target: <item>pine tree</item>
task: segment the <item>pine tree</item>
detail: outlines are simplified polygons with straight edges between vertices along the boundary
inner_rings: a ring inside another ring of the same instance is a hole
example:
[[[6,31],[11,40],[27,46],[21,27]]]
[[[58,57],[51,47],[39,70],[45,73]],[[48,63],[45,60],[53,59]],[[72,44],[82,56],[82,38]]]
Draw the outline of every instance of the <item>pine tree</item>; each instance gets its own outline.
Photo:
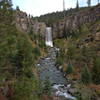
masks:
[[[51,84],[49,78],[50,77],[46,77],[45,82],[44,80],[44,85],[43,92],[46,94],[50,95],[51,93]]]
[[[99,4],[99,0],[98,0],[98,4]]]
[[[71,74],[73,71],[73,66],[70,64],[68,64],[67,71],[66,72],[67,74]]]
[[[93,73],[93,79],[94,83],[99,84],[100,84],[100,57],[96,57],[94,60],[94,65],[92,73]]]
[[[91,82],[92,78],[92,76],[87,66],[87,64],[83,69],[81,73],[81,80],[83,83],[84,84],[89,84]]]
[[[2,23],[6,25],[11,25],[13,18],[13,13],[11,1],[10,2],[7,0],[3,0],[0,4],[0,5],[2,8],[0,11],[0,23]]]
[[[16,6],[16,10],[19,11],[20,11],[20,10],[19,6]]]
[[[7,10],[12,9],[12,0],[2,0],[0,3],[2,4],[3,8],[5,8]]]
[[[87,2],[89,8],[91,5],[91,0],[89,0]]]
[[[79,1],[77,0],[76,7],[76,9],[79,9]]]

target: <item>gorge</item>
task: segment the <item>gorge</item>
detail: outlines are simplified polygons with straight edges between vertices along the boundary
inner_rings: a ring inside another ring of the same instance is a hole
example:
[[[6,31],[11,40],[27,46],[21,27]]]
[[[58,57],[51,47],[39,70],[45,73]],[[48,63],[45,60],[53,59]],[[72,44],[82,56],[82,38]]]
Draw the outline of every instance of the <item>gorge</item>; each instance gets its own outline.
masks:
[[[38,33],[43,37],[41,38],[45,38],[46,32],[46,26],[51,26],[52,26],[52,33],[53,39],[60,38],[62,38],[64,35],[63,33],[65,33],[65,35],[66,36],[70,34],[72,34],[72,32],[81,26],[85,24],[91,23],[91,22],[93,23],[99,20],[100,18],[100,5],[95,6],[90,8],[80,8],[80,10],[76,11],[78,10],[73,9],[72,11],[72,15],[68,14],[65,19],[62,19],[58,18],[60,19],[56,21],[57,22],[51,20],[51,23],[50,24],[49,23],[49,20],[51,19],[48,14],[48,21],[44,21],[47,20],[46,19],[45,15],[39,18],[33,18],[33,19],[28,16],[25,12],[20,11],[16,11],[15,15],[16,21],[15,20],[16,26],[17,28],[24,32],[29,33],[30,33],[31,30],[34,31],[35,34],[39,34]],[[65,32],[64,31],[64,26],[65,28]],[[48,24],[50,25],[47,25],[45,24]],[[56,12],[55,15],[56,17]],[[52,13],[51,15],[53,16]],[[56,18],[54,19],[56,20]],[[45,23],[47,22],[48,22],[48,23]],[[66,13],[67,15],[67,12]],[[43,19],[44,17],[44,20]]]
[[[34,17],[22,11],[17,7],[16,10],[12,8],[11,0],[1,0],[0,3],[0,100],[100,100],[100,4],[95,6],[83,7],[68,9],[67,11],[61,12],[50,13],[39,17]]]
[[[98,5],[93,7],[87,8],[82,8],[82,10],[79,10],[74,13],[71,14],[73,15],[69,15],[64,19],[60,19],[56,22],[51,22],[51,25],[46,25],[45,21],[42,21],[42,22],[35,19],[35,20],[28,17],[20,17],[24,15],[20,12],[20,13],[17,18],[17,19],[19,18],[18,24],[17,22],[16,25],[19,26],[26,26],[22,29],[21,30],[25,32],[27,31],[30,35],[30,29],[34,30],[35,31],[31,34],[41,34],[39,35],[43,38],[40,38],[45,40],[45,44],[47,47],[47,55],[44,57],[40,58],[40,59],[38,62],[37,67],[39,71],[39,76],[42,81],[47,79],[48,78],[50,83],[53,84],[54,89],[56,86],[56,90],[54,93],[54,97],[56,94],[58,98],[61,97],[60,99],[63,100],[63,97],[68,99],[73,99],[77,98],[80,100],[83,98],[88,98],[87,100],[89,100],[90,93],[89,96],[85,96],[85,92],[83,93],[80,92],[81,86],[80,84],[79,86],[81,79],[81,73],[84,66],[85,65],[83,61],[85,60],[85,64],[87,58],[91,58],[89,60],[91,59],[93,55],[92,50],[94,50],[93,53],[94,51],[96,55],[99,55],[99,42],[96,42],[100,40],[100,35],[99,30],[100,32],[100,26],[99,22],[100,18],[100,5]],[[74,73],[70,75],[67,75],[67,69],[70,64],[69,65],[70,61],[72,64],[70,65],[74,66]],[[82,50],[86,50],[83,48],[85,47],[90,49],[90,53],[89,51],[83,51],[87,54],[81,54]],[[69,84],[72,85],[71,87],[67,89],[67,85],[69,85]],[[87,87],[86,91],[86,94],[88,90],[91,91],[91,89]],[[69,81],[71,82],[67,83],[66,79],[71,80]],[[68,94],[69,93],[75,96],[75,97],[74,97]],[[92,65],[90,60],[90,64],[93,68],[93,63]],[[97,49],[95,51],[93,48],[93,47]],[[98,98],[97,94],[95,97],[96,98]],[[73,38],[69,38],[70,35]],[[59,49],[60,50],[59,53],[57,50]],[[67,41],[64,39],[68,38]],[[73,86],[73,83],[74,83],[75,86]],[[98,91],[96,88],[95,91]],[[77,39],[77,35],[79,36]],[[79,87],[76,88],[77,85]],[[57,45],[58,49],[56,47]],[[61,68],[60,69],[60,70],[57,69]],[[82,90],[84,88],[83,86]],[[82,96],[82,97],[79,96],[83,95]],[[93,98],[92,95],[91,98]],[[70,55],[70,60],[69,58]],[[79,66],[81,67],[76,67]],[[64,29],[65,27],[65,31]],[[64,72],[64,76],[63,74]]]

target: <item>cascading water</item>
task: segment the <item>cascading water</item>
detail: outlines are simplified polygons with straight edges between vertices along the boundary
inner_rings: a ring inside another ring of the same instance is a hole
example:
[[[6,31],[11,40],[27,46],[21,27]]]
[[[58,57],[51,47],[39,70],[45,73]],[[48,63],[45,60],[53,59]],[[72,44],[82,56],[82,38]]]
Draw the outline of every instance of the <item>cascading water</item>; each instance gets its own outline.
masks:
[[[39,64],[38,62],[37,66],[39,70],[39,76],[42,84],[44,84],[44,82],[48,76],[48,79],[52,87],[52,93],[55,97],[59,97],[63,100],[76,100],[76,98],[72,96],[68,93],[68,88],[70,88],[71,84],[67,85],[67,86],[63,84],[66,84],[67,81],[66,80],[63,76],[63,74],[59,71],[55,65],[56,65],[56,60],[57,52],[60,50],[54,47],[53,46],[52,35],[52,29],[51,27],[47,27],[46,29],[45,42],[46,46],[53,47],[53,48],[50,48],[49,47],[48,52],[47,56],[39,60]]]
[[[47,27],[46,30],[46,41],[45,42],[46,46],[48,46],[53,47],[52,36],[52,28],[51,27]]]
[[[64,77],[62,72],[61,71],[57,69],[56,64],[56,60],[57,52],[60,50],[54,47],[53,48],[49,48],[48,51],[48,55],[45,57],[40,59],[37,65],[37,67],[39,70],[39,76],[42,84],[44,84],[44,82],[48,76],[48,79],[52,87],[52,94],[56,97],[60,97],[61,99],[59,100],[76,100],[76,98],[72,96],[72,95],[68,93],[68,89],[70,89],[71,85],[72,84],[67,84],[66,85],[67,81]],[[51,44],[48,46],[52,46]]]

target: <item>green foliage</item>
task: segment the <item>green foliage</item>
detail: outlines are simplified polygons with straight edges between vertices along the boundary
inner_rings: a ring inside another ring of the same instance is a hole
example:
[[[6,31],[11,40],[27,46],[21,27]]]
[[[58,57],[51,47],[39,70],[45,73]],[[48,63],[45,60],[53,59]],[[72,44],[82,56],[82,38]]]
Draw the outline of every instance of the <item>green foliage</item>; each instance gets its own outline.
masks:
[[[45,42],[42,38],[41,41],[40,39],[38,44],[40,48],[45,48],[46,46],[45,47]]]
[[[90,33],[88,26],[85,24],[81,26],[79,30],[80,30],[80,34],[86,34]]]
[[[58,65],[62,65],[63,63],[63,59],[60,57],[58,57],[56,61],[57,66]]]
[[[84,83],[82,84],[87,84],[91,83],[92,80],[92,76],[87,66],[85,66],[82,71],[81,74],[81,81]]]
[[[1,41],[0,46],[0,72],[1,76],[5,77],[5,78],[13,76],[11,75],[13,74],[9,72],[12,72],[13,67],[11,63],[10,58],[17,52],[16,47],[16,29],[14,25],[12,25],[13,19],[13,13],[12,9],[8,9],[9,7],[11,8],[11,6],[8,2],[8,1],[3,0],[1,5],[0,6],[4,6],[2,7],[4,8],[0,9],[0,43]]]
[[[85,37],[86,35],[90,33],[89,26],[86,24],[82,25],[81,26],[79,25],[78,24],[78,28],[76,28],[70,29],[70,34],[72,37],[73,38],[77,39],[81,39]]]
[[[57,12],[59,11],[51,13],[50,13],[43,15],[42,15],[39,17],[34,17],[33,20],[37,20],[41,22],[45,22],[47,26],[52,26],[53,24],[54,23],[59,21],[60,20],[64,19],[64,15],[67,17],[73,15],[79,11],[87,9],[88,8],[83,7],[81,9],[80,7],[78,11],[77,9],[72,9],[72,8],[65,11],[63,11]]]
[[[38,84],[38,79],[37,81],[34,77],[30,78],[24,77],[20,77],[19,81],[18,79],[17,81],[14,85],[14,95],[13,100],[38,100],[39,99],[38,96],[37,91],[40,91],[38,89],[39,85]]]
[[[80,58],[83,62],[87,64],[95,57],[96,53],[95,48],[91,47],[89,47],[83,46],[80,50],[80,55],[81,57]]]
[[[16,8],[17,11],[20,11],[20,9],[18,5]]]
[[[37,58],[41,55],[40,48],[39,48],[35,45],[33,45],[31,40],[30,39],[28,35],[18,31],[15,26],[14,21],[13,15],[13,11],[12,9],[8,9],[8,5],[5,5],[5,2],[0,3],[0,7],[1,5],[5,6],[1,9],[0,10],[0,85],[3,86],[4,86],[3,82],[5,81],[6,84],[6,80],[11,81],[11,84],[12,82],[14,86],[13,88],[14,92],[14,96],[10,98],[14,98],[11,100],[39,100],[38,97],[39,97],[37,92],[35,91],[39,91],[39,87],[42,87],[38,85],[39,83],[37,80],[37,78],[34,74],[33,76],[33,71],[36,59]],[[35,93],[34,95],[32,94]],[[9,6],[10,8],[10,5]],[[13,80],[15,81],[12,81]]]
[[[92,72],[93,74],[93,80],[96,84],[100,84],[100,57],[96,57],[94,60],[94,64]]]
[[[51,93],[51,86],[49,78],[50,77],[46,77],[46,78],[43,84],[44,84],[43,89],[43,93],[50,95]]]
[[[66,73],[69,74],[73,73],[73,68],[72,64],[68,64],[67,68]]]
[[[35,53],[35,58],[39,57],[41,55],[40,48],[39,47],[35,47],[33,50],[34,55]]]
[[[70,44],[69,42],[67,55],[69,59],[73,59],[75,57],[76,47],[74,43],[73,45],[72,41]]]
[[[31,69],[33,66],[34,61],[33,54],[33,48],[31,44],[27,41],[27,38],[23,37],[25,38],[20,38],[17,44],[17,50],[16,55],[13,56],[12,61],[13,65],[15,65],[17,69],[16,71],[15,69],[16,73],[18,71],[19,74],[22,73],[24,74],[24,72],[28,71],[29,67]]]
[[[93,95],[93,94],[91,90],[92,89],[90,89],[84,85],[82,84],[78,84],[80,85],[77,85],[76,89],[77,87],[77,93],[75,95],[77,99],[78,100],[91,100],[91,98]]]
[[[0,24],[7,26],[12,25],[10,24],[8,23],[12,23],[13,18],[13,14],[12,5],[9,1],[10,0],[2,0],[4,1],[0,2]]]
[[[36,45],[37,45],[41,48],[45,48],[45,41],[44,41],[42,36],[39,34],[33,33],[35,32],[31,29],[29,33],[29,35],[32,41],[34,41]]]

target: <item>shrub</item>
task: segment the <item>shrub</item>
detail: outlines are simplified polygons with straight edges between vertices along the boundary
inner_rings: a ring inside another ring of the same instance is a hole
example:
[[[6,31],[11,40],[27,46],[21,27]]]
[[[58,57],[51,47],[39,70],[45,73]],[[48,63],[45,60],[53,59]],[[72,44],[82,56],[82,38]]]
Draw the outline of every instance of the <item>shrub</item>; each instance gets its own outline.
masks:
[[[36,58],[41,55],[40,50],[40,48],[39,47],[35,47],[33,50],[33,52]]]
[[[80,34],[88,34],[90,32],[88,26],[85,24],[83,25],[79,28],[80,32]]]
[[[94,59],[94,66],[92,72],[93,70],[93,80],[96,84],[100,84],[100,57],[98,57]]]
[[[73,72],[73,68],[72,64],[68,64],[67,71],[66,72],[67,74],[71,74]]]
[[[63,63],[63,59],[60,57],[58,57],[56,63],[58,65],[62,65]]]
[[[39,90],[38,85],[38,81],[34,78],[20,77],[22,79],[17,80],[14,85],[14,95],[12,100],[38,100],[38,96],[37,91],[39,91],[38,88]]]
[[[36,78],[38,77],[33,76],[33,68],[35,64],[36,59],[34,59],[34,55],[35,56],[39,57],[40,53],[39,47],[38,49],[35,44],[34,46],[31,40],[30,42],[30,39],[27,34],[25,34],[17,30],[13,22],[14,22],[13,15],[14,15],[13,12],[16,12],[12,10],[7,8],[8,9],[0,9],[0,84],[3,88],[4,86],[4,84],[9,83],[5,81],[10,81],[9,85],[14,85],[13,89],[14,91],[14,97],[9,97],[14,99],[9,99],[11,100],[38,100],[36,96],[37,96],[37,94],[33,95],[33,91],[39,91],[38,84],[38,83],[34,78],[38,79]],[[4,4],[7,4],[8,0],[3,0]],[[1,6],[1,1],[0,4]],[[34,50],[34,54],[33,52]]]
[[[73,44],[69,43],[68,47],[68,51],[67,54],[68,58],[73,59],[74,59],[76,52],[76,48],[75,44],[71,43]]]
[[[83,84],[87,84],[91,83],[92,78],[91,75],[91,74],[87,66],[85,66],[82,71],[81,74],[81,82],[82,80]]]
[[[92,89],[90,89],[86,86],[82,85],[84,84],[81,84],[77,85],[76,89],[77,87],[77,93],[75,95],[77,99],[78,100],[91,100],[91,96],[92,98],[93,94],[91,90]]]
[[[43,93],[50,95],[51,93],[51,84],[49,80],[49,76],[48,78],[47,76],[44,82],[43,91]]]

